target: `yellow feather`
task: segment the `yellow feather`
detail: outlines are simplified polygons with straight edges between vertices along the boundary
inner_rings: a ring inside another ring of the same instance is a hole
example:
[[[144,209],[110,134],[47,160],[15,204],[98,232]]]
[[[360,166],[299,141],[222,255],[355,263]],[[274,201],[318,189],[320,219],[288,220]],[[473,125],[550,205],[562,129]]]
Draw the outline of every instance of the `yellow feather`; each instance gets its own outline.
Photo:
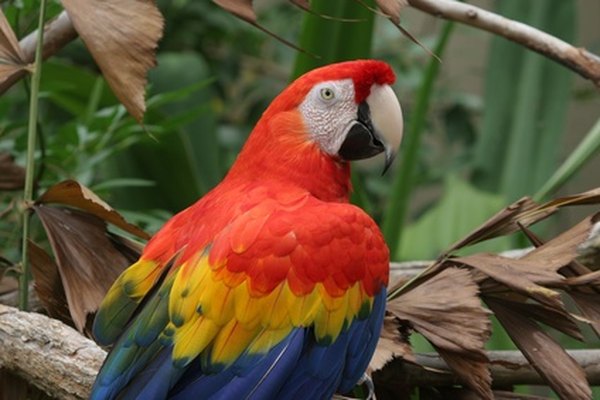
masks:
[[[269,301],[269,297],[254,297],[250,296],[248,288],[248,283],[244,282],[234,289],[233,299],[234,299],[235,318],[248,329],[253,329],[257,327],[265,313],[265,305]]]
[[[290,316],[292,325],[298,327],[305,327],[312,324],[321,305],[321,300],[317,290],[313,288],[313,291],[305,296],[287,299],[292,300],[286,305]]]
[[[183,366],[196,357],[199,353],[203,351],[219,332],[219,327],[215,323],[208,319],[203,317],[197,317],[186,323],[181,328],[177,329],[174,335],[174,339],[173,359],[177,366]]]
[[[327,295],[321,296],[323,303],[317,313],[314,324],[316,337],[320,341],[328,342],[336,340],[342,329],[349,313],[350,303],[350,298],[352,294],[351,289],[342,296],[333,299]]]
[[[233,319],[222,328],[216,337],[213,343],[211,355],[211,363],[228,365],[237,359],[237,357],[245,351],[260,331],[257,329],[247,329],[241,324],[237,320]]]
[[[320,296],[322,299],[324,307],[329,311],[336,310],[343,306],[346,302],[345,298],[347,294],[347,292],[343,295],[339,297],[334,297],[329,294],[325,288],[324,285],[319,283],[315,286],[319,292]]]
[[[158,277],[161,270],[158,263],[153,261],[140,259],[126,270],[122,274],[113,286],[114,288],[119,283],[122,287],[124,292],[132,299],[139,299],[145,295],[150,289]]]
[[[346,294],[347,298],[348,298],[348,302],[346,310],[346,319],[348,323],[352,322],[355,317],[358,313],[360,309],[361,305],[361,290],[360,283],[357,282],[350,288]]]
[[[174,283],[169,296],[169,314],[174,322],[179,326],[193,317],[197,310],[199,303],[199,297],[198,293],[203,283],[211,273],[210,269],[207,262],[207,257],[197,257],[189,260],[178,269]]]
[[[288,284],[284,281],[279,285],[265,298],[264,307],[262,315],[262,326],[263,326],[269,329],[281,329],[291,325],[291,320],[289,310],[289,304],[295,301],[297,298],[290,289]]]
[[[286,327],[286,328],[275,330],[263,330],[255,339],[251,344],[248,349],[248,354],[263,354],[265,353],[284,339],[291,331],[293,327]]]
[[[199,302],[202,314],[221,327],[234,318],[234,311],[233,290],[221,281],[219,282],[214,281],[211,275],[211,278],[205,280],[201,288],[199,288]]]

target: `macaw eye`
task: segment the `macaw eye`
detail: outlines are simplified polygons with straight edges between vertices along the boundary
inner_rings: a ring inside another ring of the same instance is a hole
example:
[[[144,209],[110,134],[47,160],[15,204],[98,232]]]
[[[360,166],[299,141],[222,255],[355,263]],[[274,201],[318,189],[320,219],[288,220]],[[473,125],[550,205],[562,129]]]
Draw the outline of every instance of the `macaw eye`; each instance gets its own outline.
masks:
[[[335,98],[335,94],[332,88],[326,87],[325,87],[320,90],[320,96],[323,100],[328,101],[329,101]]]

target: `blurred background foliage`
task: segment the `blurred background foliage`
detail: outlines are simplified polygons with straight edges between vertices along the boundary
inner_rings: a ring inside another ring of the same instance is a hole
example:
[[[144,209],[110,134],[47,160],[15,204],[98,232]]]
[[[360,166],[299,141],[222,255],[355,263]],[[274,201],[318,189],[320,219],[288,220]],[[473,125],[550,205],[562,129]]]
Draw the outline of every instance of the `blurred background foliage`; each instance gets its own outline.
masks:
[[[373,57],[391,62],[398,74],[397,90],[404,106],[406,118],[405,142],[395,170],[380,178],[377,163],[360,164],[354,177],[355,193],[353,200],[368,210],[381,223],[395,259],[431,258],[504,204],[540,190],[568,153],[569,140],[584,133],[566,125],[569,109],[583,103],[598,104],[598,94],[588,85],[573,86],[573,72],[501,38],[479,38],[487,35],[406,11],[404,24],[443,60],[443,65],[401,35],[393,25],[358,2],[315,0],[312,9],[333,19],[304,13],[282,1],[263,0],[256,5],[263,25],[308,51],[300,54],[229,15],[210,2],[158,1],[166,20],[166,30],[158,54],[158,67],[151,71],[148,92],[148,111],[142,128],[133,122],[111,93],[81,42],[75,42],[43,66],[39,189],[66,178],[74,178],[98,191],[113,205],[152,232],[167,218],[205,193],[223,177],[261,112],[291,78],[320,65],[346,59]],[[536,26],[570,42],[577,42],[577,14],[585,16],[591,2],[570,0],[502,1],[485,4],[502,14]],[[22,162],[26,145],[27,85],[25,81],[0,98],[0,150],[9,151]],[[37,3],[31,0],[7,1],[3,9],[20,37],[33,29]],[[11,253],[18,229],[3,229],[3,254]],[[453,85],[452,74],[478,82],[479,90],[467,90]],[[471,42],[476,36],[480,43],[471,51],[452,51],[452,47]],[[593,51],[600,47],[600,32],[584,44]],[[50,16],[61,10],[57,2],[50,2]],[[495,251],[515,244],[505,242],[491,245]],[[456,57],[467,57],[462,66],[455,67]],[[4,195],[4,204],[13,197]]]
[[[91,187],[135,222],[154,232],[168,217],[203,195],[224,176],[258,117],[274,96],[295,76],[320,65],[346,59],[373,57],[391,62],[399,77],[395,88],[404,107],[406,123],[405,140],[394,170],[380,178],[378,161],[356,166],[354,199],[380,222],[396,260],[430,258],[504,205],[524,195],[536,195],[598,117],[599,96],[592,86],[561,66],[505,40],[465,27],[458,27],[408,9],[403,15],[403,24],[442,59],[442,64],[400,34],[396,27],[364,6],[375,2],[316,0],[311,4],[315,11],[331,18],[306,13],[284,1],[264,0],[255,2],[262,25],[308,51],[300,54],[206,1],[158,1],[167,25],[158,53],[158,66],[149,73],[148,108],[143,127],[134,123],[114,97],[82,43],[78,40],[44,64],[42,84],[41,144],[39,152],[38,189],[71,177]],[[584,20],[600,10],[594,2],[570,0],[505,0],[474,2],[547,31],[567,41],[580,44],[597,53],[600,49],[600,31]],[[27,84],[25,80],[0,98],[0,150],[11,152],[22,165],[26,146]],[[4,1],[3,9],[20,38],[34,28],[37,2],[30,0]],[[7,215],[2,222],[0,252],[10,259],[17,258],[18,227]],[[488,250],[499,250],[519,245],[506,240],[488,245]],[[50,1],[50,16],[62,10],[58,2]],[[16,196],[2,194],[4,207]],[[593,185],[594,181],[577,185],[582,190]],[[596,151],[587,151],[585,159],[593,159]],[[542,195],[554,194],[555,186]]]
[[[272,31],[321,58],[293,50],[229,14],[209,1],[157,0],[167,25],[157,56],[159,65],[150,72],[144,126],[136,124],[114,97],[80,40],[76,41],[43,65],[37,191],[70,177],[90,187],[132,221],[153,233],[172,215],[192,203],[222,179],[264,108],[293,77],[320,65],[341,60],[371,57],[388,61],[399,76],[395,89],[405,110],[405,138],[400,155],[391,171],[382,177],[380,159],[355,166],[353,201],[365,208],[382,226],[395,260],[434,258],[439,252],[507,204],[525,195],[545,198],[558,190],[574,192],[597,186],[599,128],[591,129],[600,115],[600,93],[574,73],[522,47],[480,31],[443,22],[409,9],[403,15],[403,25],[442,59],[442,64],[400,34],[395,26],[354,0],[313,0],[313,9],[332,18],[305,13],[284,1],[255,0],[261,23]],[[600,33],[595,16],[600,15],[600,3],[585,0],[493,0],[472,2],[536,27],[600,54]],[[0,151],[10,152],[22,166],[26,152],[27,80],[0,97]],[[19,259],[20,224],[16,210],[20,192],[0,194],[0,256],[15,262]],[[20,38],[34,29],[38,6],[35,0],[7,0],[1,6]],[[561,185],[544,186],[588,132],[587,151],[576,153],[571,160],[576,166],[560,176]],[[488,243],[486,250],[503,250],[523,244],[517,239]],[[507,348],[505,338],[493,338],[490,347]],[[61,11],[59,2],[50,1],[50,16]],[[544,230],[557,229],[545,224]]]

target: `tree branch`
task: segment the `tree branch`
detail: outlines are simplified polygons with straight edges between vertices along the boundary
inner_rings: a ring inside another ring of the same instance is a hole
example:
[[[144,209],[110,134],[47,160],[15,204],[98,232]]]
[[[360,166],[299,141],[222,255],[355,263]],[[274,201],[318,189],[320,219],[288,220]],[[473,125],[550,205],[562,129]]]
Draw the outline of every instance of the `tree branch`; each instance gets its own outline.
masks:
[[[63,11],[55,18],[45,25],[43,52],[43,59],[46,59],[54,54],[78,37],[78,35],[73,26],[66,11]],[[33,62],[35,54],[35,50],[37,42],[37,31],[34,31],[20,41],[20,45],[23,51],[25,61],[29,63]],[[4,93],[8,89],[26,75],[25,69],[20,71],[8,79],[0,84],[0,94]]]
[[[422,366],[396,359],[382,369],[382,379],[391,378],[388,374],[392,374],[394,380],[408,383],[411,385],[428,387],[435,386],[449,386],[462,383],[451,371],[445,361],[436,353],[416,354],[416,362]],[[520,351],[488,351],[487,355],[491,361],[490,368],[494,387],[508,387],[521,384],[536,385],[547,385]],[[567,351],[583,369],[590,385],[600,385],[600,349],[587,349],[585,350],[571,350]]]
[[[105,351],[73,329],[58,321],[36,313],[18,311],[16,308],[0,305],[0,367],[13,371],[51,396],[62,399],[86,399],[98,371],[106,355]],[[399,360],[394,361],[378,373],[385,379],[391,374],[394,380],[420,386],[446,386],[460,383],[437,353],[416,354],[416,361],[430,370]],[[520,384],[544,385],[544,382],[519,351],[493,351],[487,353],[491,361],[491,372],[495,388]],[[600,385],[600,350],[569,350],[572,357],[582,366],[591,385]]]
[[[40,314],[19,311],[15,308],[0,305],[0,368],[5,368],[14,372],[43,391],[54,397],[62,399],[86,399],[106,353],[92,341],[84,337],[76,331],[57,320],[52,319]]]
[[[499,35],[524,46],[556,61],[573,70],[583,77],[592,81],[600,89],[600,57],[582,48],[577,48],[566,42],[526,24],[506,18],[494,13],[469,4],[459,2],[455,0],[408,0],[409,4],[413,7],[429,14],[468,25]]]

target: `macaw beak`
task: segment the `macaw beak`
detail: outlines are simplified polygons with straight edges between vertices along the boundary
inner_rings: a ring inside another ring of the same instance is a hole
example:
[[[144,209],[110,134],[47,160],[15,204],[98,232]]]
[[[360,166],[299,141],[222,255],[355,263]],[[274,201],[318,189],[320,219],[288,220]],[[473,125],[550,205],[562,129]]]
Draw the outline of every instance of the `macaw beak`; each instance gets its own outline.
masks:
[[[359,105],[357,118],[350,127],[340,148],[338,154],[341,158],[348,161],[369,158],[381,153],[385,152],[385,164],[383,174],[388,170],[395,157],[402,138],[403,124],[402,111],[398,99],[389,85],[374,85],[367,99]]]

